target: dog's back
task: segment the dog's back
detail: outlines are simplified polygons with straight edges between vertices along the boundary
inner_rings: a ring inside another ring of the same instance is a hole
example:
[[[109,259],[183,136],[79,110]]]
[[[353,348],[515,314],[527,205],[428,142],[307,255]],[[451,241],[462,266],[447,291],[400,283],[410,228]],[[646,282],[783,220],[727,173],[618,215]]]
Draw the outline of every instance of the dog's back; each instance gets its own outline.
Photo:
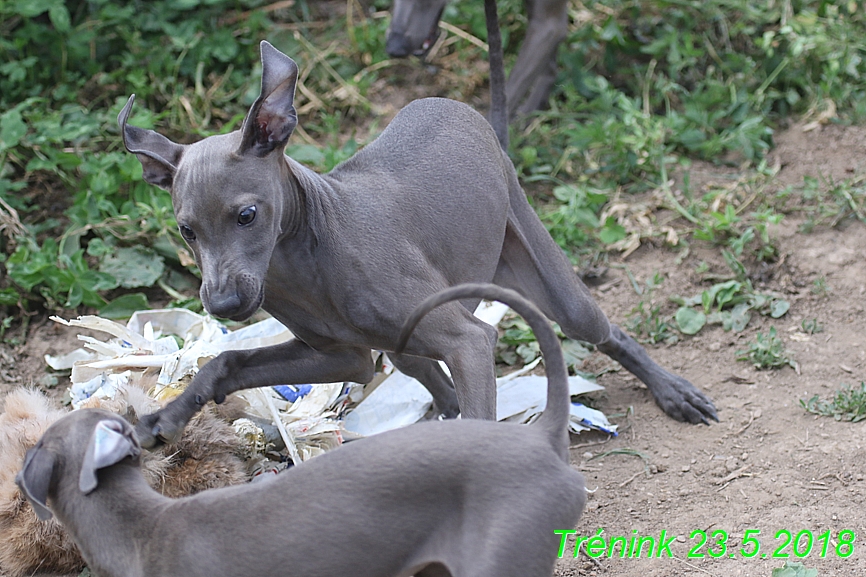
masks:
[[[466,104],[450,99],[431,97],[415,100],[402,109],[375,140],[331,172],[332,176],[363,164],[365,170],[369,170],[371,166],[380,167],[386,172],[423,169],[428,165],[438,173],[449,172],[455,167],[470,165],[502,167],[503,154],[490,124],[483,116]],[[460,171],[461,180],[466,178],[467,172]]]
[[[475,277],[452,280],[456,283],[492,279],[494,260],[489,257],[500,252],[504,236],[510,185],[509,173],[515,172],[509,159],[504,155],[488,122],[468,105],[442,98],[425,98],[411,103],[401,110],[379,137],[323,177],[339,194],[348,232],[357,231],[364,236],[358,240],[363,243],[377,242],[365,225],[373,227],[381,241],[391,243],[398,238],[429,245],[429,257],[443,260],[441,270],[453,274],[456,260],[442,248],[457,244],[464,249],[470,244],[474,253],[485,256],[485,262],[467,263],[467,270],[476,270],[480,266],[490,269],[486,279]],[[457,262],[473,260],[464,254]]]
[[[538,577],[551,575],[558,539],[553,530],[574,528],[587,499],[581,475],[562,460],[538,427],[471,420],[423,423],[353,442],[281,474],[276,479],[255,485],[209,491],[178,503],[161,517],[156,533],[187,535],[182,539],[160,539],[162,555],[176,562],[165,568],[165,576],[179,570],[189,577],[220,575],[219,567],[234,567],[251,575],[278,575],[280,567],[291,567],[294,575],[345,575],[349,558],[354,577],[402,576],[409,568],[442,562],[455,576]],[[227,536],[254,521],[257,534],[281,536],[264,556],[239,535]],[[196,559],[199,551],[209,551],[207,560]]]

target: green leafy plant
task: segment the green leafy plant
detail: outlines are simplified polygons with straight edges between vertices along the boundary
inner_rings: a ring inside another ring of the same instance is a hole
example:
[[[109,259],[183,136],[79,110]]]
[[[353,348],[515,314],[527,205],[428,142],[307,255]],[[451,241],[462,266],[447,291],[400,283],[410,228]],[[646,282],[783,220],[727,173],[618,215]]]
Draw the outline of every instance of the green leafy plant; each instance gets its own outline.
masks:
[[[813,294],[820,297],[826,297],[829,295],[830,291],[824,276],[820,276],[813,281],[810,289]]]
[[[786,561],[784,566],[781,568],[774,568],[772,572],[772,577],[818,577],[818,570],[806,568],[802,563],[796,562]]]
[[[837,391],[831,399],[825,400],[816,395],[807,400],[800,400],[801,406],[806,410],[817,415],[832,416],[838,421],[845,421],[858,422],[866,419],[866,382],[861,382],[859,387],[847,386]]]
[[[525,364],[530,362],[540,355],[540,350],[534,334],[528,324],[521,317],[510,317],[502,320],[499,324],[501,334],[496,346],[496,360],[507,365],[515,365],[520,361]]]
[[[536,149],[543,165],[566,167],[564,162],[547,161],[565,156],[578,158],[572,163],[576,174],[587,168],[615,174],[610,168],[635,169],[646,150],[650,159],[661,158],[656,149],[712,159],[745,159],[757,163],[770,145],[772,118],[805,111],[829,100],[858,114],[863,107],[862,72],[866,68],[860,44],[845,39],[858,36],[864,17],[852,2],[809,2],[776,4],[759,7],[744,0],[683,1],[674,4],[630,1],[601,2],[605,10],[594,10],[590,21],[574,28],[567,39],[568,55],[561,58],[569,72],[562,74],[557,103],[550,112],[570,134],[552,134],[533,126],[543,144]],[[596,124],[608,128],[604,160],[584,164],[579,152],[565,153],[575,135],[590,134]],[[643,127],[628,129],[631,110],[638,111]],[[630,140],[634,153],[619,155],[616,150]],[[609,126],[593,117],[604,108]],[[621,100],[620,96],[632,96],[634,104]],[[640,134],[658,134],[648,140]],[[584,131],[577,124],[586,119]]]
[[[132,288],[153,286],[162,275],[164,271],[164,259],[153,250],[139,247],[120,248],[113,252],[105,255],[100,264],[100,271],[110,275],[118,281],[119,285],[125,288]]]
[[[654,276],[647,279],[639,302],[632,310],[628,318],[626,325],[641,341],[654,344],[661,342],[672,344],[679,339],[669,316],[665,317],[662,313],[662,305],[653,299],[654,292],[664,281],[664,276],[657,272]]]
[[[499,323],[500,335],[495,349],[496,363],[511,366],[530,363],[540,356],[540,350],[534,334],[529,326],[521,317],[508,315]],[[570,339],[565,336],[558,325],[554,323],[553,327],[560,339],[564,357],[567,366],[572,372],[579,373],[579,368],[583,361],[592,354],[593,349],[591,345]]]
[[[26,292],[37,290],[50,306],[74,308],[82,304],[97,308],[107,303],[98,293],[118,287],[118,282],[112,275],[91,270],[84,260],[84,250],[80,249],[67,253],[52,239],[47,239],[40,248],[31,238],[24,240],[6,262],[6,267],[9,278]]]
[[[748,326],[753,312],[773,318],[780,318],[788,312],[791,303],[777,295],[761,293],[755,291],[743,265],[732,252],[722,250],[726,262],[736,278],[714,284],[697,295],[687,298],[672,295],[671,300],[681,305],[674,317],[677,327],[682,333],[690,335],[697,334],[706,324],[719,324],[727,331],[741,332]]]
[[[687,299],[672,297],[673,301],[681,305],[674,317],[677,327],[682,333],[691,335],[695,334],[708,324],[720,324],[726,330],[740,332],[748,326],[753,311],[774,318],[779,318],[788,312],[790,305],[787,301],[774,295],[754,293],[750,285],[731,280],[713,285],[699,294]]]
[[[625,230],[612,219],[608,219],[602,222],[597,214],[608,200],[608,195],[581,184],[558,185],[553,191],[554,198],[560,202],[542,207],[539,211],[542,220],[556,242],[576,260],[583,254],[605,244],[611,244],[625,237]]]
[[[805,333],[810,335],[822,332],[824,327],[818,322],[817,318],[804,318],[801,322],[801,328]]]
[[[765,193],[764,189],[771,184],[774,171],[761,162],[755,170],[724,186],[714,186],[699,199],[690,194],[684,193],[684,204],[682,209],[695,227],[692,234],[695,239],[709,242],[724,249],[732,257],[740,261],[747,259],[759,262],[773,262],[779,253],[771,234],[772,226],[780,223],[784,218],[784,214],[779,212],[776,199],[771,195]]]
[[[150,104],[138,110],[133,122],[146,127],[153,126],[154,116],[146,110],[162,110],[168,125],[185,132],[207,133],[206,127],[215,116],[229,125],[247,103],[236,101],[239,94],[256,81],[247,74],[258,58],[254,34],[264,28],[263,12],[239,12],[258,5],[258,0],[158,1],[140,5],[134,2],[92,3],[47,0],[39,3],[0,3],[0,155],[0,200],[19,213],[25,226],[0,243],[0,306],[65,308],[106,306],[106,290],[154,285],[162,274],[163,258],[179,269],[184,258],[168,193],[142,183],[140,165],[134,156],[115,149],[120,145],[114,118],[129,91]],[[123,265],[132,252],[137,251],[136,267]],[[237,113],[217,108],[224,103],[236,108]]]
[[[771,327],[766,335],[761,333],[757,333],[754,341],[750,343],[747,349],[737,351],[737,360],[743,360],[751,362],[757,369],[765,369],[778,368],[787,365],[797,369],[798,367],[796,363],[786,350],[782,339],[778,337],[775,327]]]

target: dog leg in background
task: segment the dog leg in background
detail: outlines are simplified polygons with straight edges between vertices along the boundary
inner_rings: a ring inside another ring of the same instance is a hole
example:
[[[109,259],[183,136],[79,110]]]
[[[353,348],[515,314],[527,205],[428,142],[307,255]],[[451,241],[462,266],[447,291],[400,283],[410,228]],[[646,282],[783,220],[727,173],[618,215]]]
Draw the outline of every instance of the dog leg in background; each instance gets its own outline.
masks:
[[[556,60],[558,47],[567,36],[568,28],[567,0],[525,0],[528,19],[526,35],[519,51],[517,59],[511,70],[506,87],[509,120],[546,107],[550,93],[556,78],[558,68]]]
[[[490,121],[502,149],[507,152],[509,145],[508,123],[509,117],[508,107],[505,84],[504,59],[501,35],[497,11],[496,0],[484,0],[485,14],[488,36],[491,106],[489,114]]]
[[[567,0],[525,0],[528,23],[525,39],[519,51],[517,60],[510,72],[505,88],[507,107],[507,121],[545,107],[557,73],[556,55],[558,46],[567,37],[568,27]],[[412,54],[424,58],[438,35],[438,23],[445,5],[445,0],[394,0],[392,7],[392,18],[386,41],[386,52],[392,57],[401,58]],[[497,107],[496,70],[501,67],[502,57],[498,18],[494,22],[495,0],[485,0],[485,13],[488,35],[491,87],[491,120],[501,144],[507,145],[507,141],[503,139],[500,127],[501,117],[492,113]]]
[[[424,58],[439,37],[439,22],[446,4],[446,0],[394,0],[391,9],[391,19],[386,35],[386,53],[392,58],[405,58],[412,55]]]
[[[391,57],[402,58],[413,54],[424,57],[438,36],[439,24],[446,0],[395,0],[392,6],[392,17],[386,40],[386,51]],[[489,119],[503,150],[508,150],[508,120],[509,114],[507,105],[503,50],[497,10],[496,0],[484,0],[485,18],[488,37],[489,57],[490,92],[491,97]]]

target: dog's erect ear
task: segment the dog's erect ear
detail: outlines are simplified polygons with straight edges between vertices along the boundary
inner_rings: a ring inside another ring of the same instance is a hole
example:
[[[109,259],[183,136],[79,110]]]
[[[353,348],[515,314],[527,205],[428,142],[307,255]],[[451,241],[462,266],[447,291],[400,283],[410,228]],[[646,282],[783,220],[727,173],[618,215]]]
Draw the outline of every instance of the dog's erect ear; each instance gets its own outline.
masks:
[[[290,58],[279,51],[266,41],[261,41],[262,74],[261,94],[251,107],[244,121],[242,132],[242,141],[237,153],[242,154],[252,154],[259,157],[263,157],[275,150],[283,150],[297,124],[297,114],[293,105],[298,75],[298,65]]]
[[[97,470],[116,464],[127,457],[138,457],[141,450],[137,441],[133,436],[133,429],[118,421],[108,419],[99,422],[93,432],[86,451],[82,465],[79,480],[79,488],[85,495],[97,488]]]
[[[46,503],[55,464],[55,455],[51,452],[42,448],[40,443],[27,452],[22,469],[16,476],[15,482],[35,511],[37,518],[41,521],[47,521],[52,517],[52,513],[47,507]]]
[[[143,167],[143,177],[145,181],[167,190],[171,188],[172,182],[185,147],[174,142],[154,131],[126,124],[136,96],[132,94],[117,118],[120,127],[125,148],[136,155]]]

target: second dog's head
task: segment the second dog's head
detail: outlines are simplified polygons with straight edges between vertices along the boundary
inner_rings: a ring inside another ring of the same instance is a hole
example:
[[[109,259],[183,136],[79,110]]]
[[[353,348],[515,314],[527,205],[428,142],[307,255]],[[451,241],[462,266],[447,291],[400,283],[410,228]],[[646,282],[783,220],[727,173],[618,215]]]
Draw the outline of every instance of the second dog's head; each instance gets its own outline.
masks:
[[[281,237],[294,231],[303,217],[300,206],[292,203],[294,183],[284,158],[284,149],[298,121],[293,103],[298,74],[297,63],[265,41],[261,43],[261,55],[263,68],[261,93],[248,112],[241,129],[228,134],[213,136],[189,145],[178,144],[155,132],[127,124],[135,96],[130,98],[118,117],[124,144],[142,163],[144,180],[170,191],[180,232],[194,254],[202,275],[201,299],[209,314],[244,321],[261,306],[264,298],[264,284],[274,246]]]
[[[131,425],[118,415],[99,409],[80,409],[69,414],[50,426],[36,445],[27,452],[22,469],[16,477],[16,484],[33,507],[39,519],[44,521],[51,518],[52,514],[49,504],[62,491],[74,490],[86,496],[98,487],[98,471],[123,462],[137,466],[141,450]]]

